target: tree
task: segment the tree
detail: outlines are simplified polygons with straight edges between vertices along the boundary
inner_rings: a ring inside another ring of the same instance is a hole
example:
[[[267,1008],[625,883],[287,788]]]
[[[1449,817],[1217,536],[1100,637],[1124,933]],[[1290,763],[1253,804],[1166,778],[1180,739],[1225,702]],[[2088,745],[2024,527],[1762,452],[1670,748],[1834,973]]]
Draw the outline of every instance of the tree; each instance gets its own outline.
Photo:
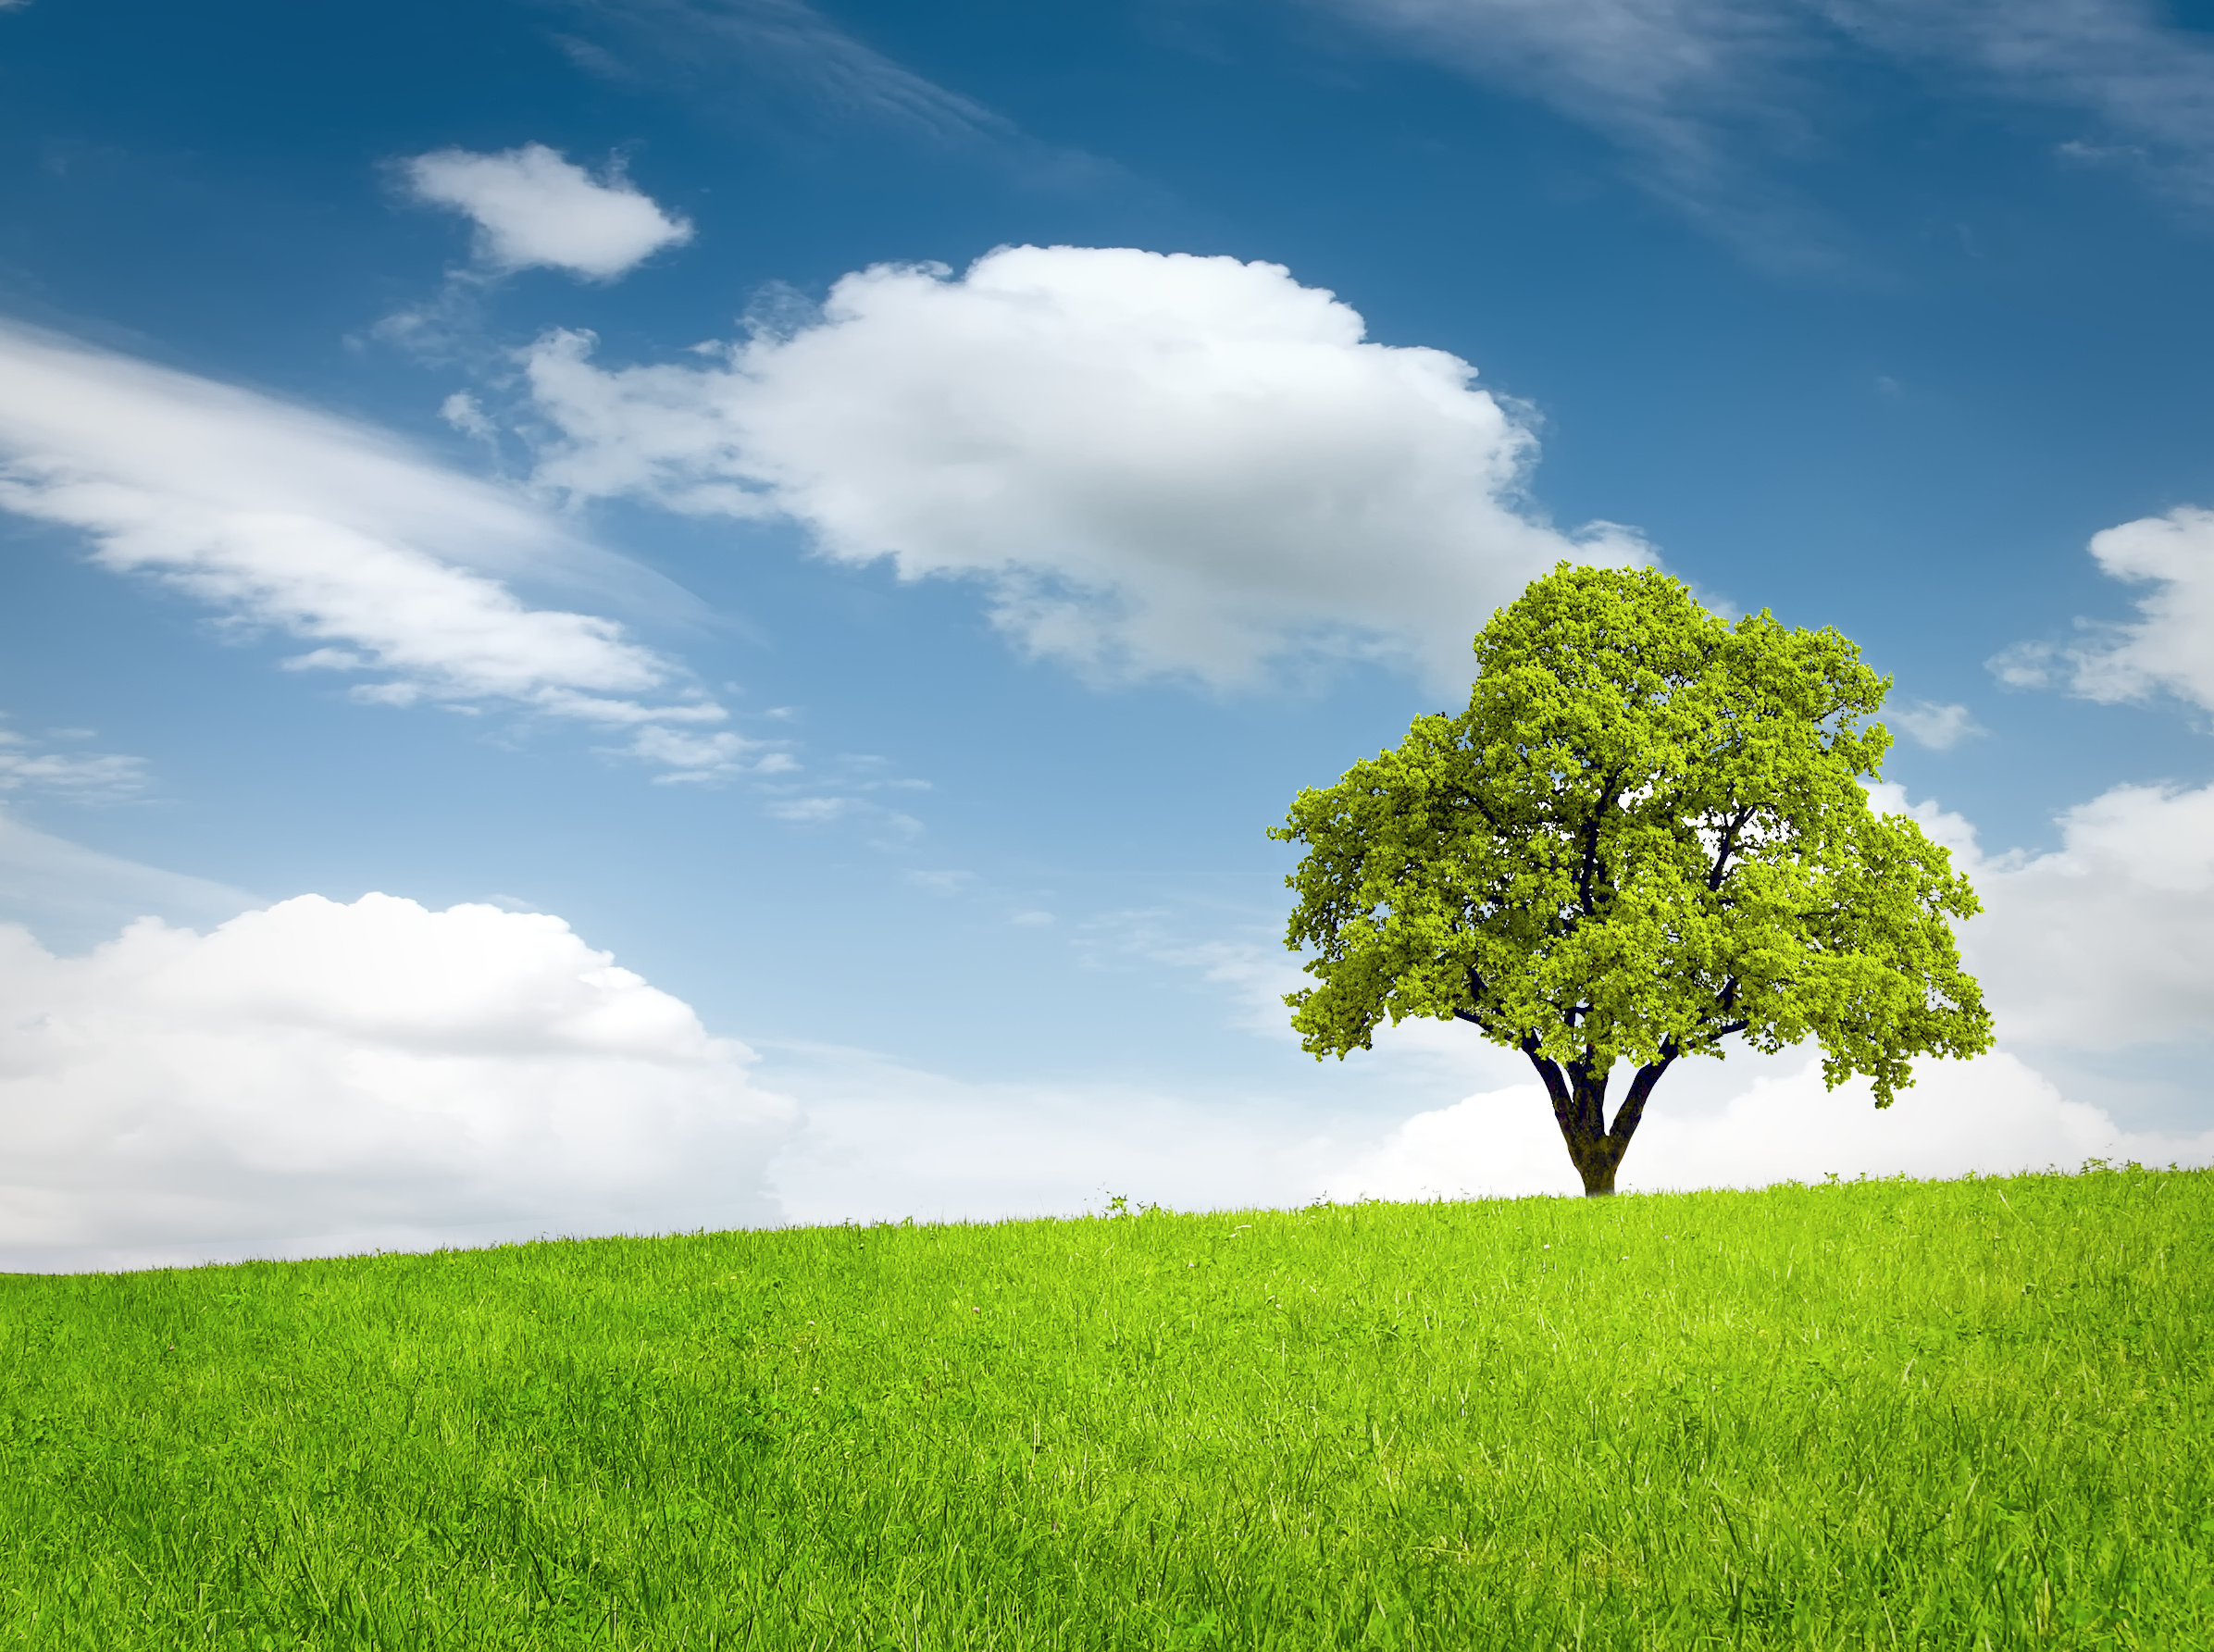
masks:
[[[1656,1085],[1679,1058],[1721,1055],[1728,1037],[1766,1052],[1817,1037],[1828,1087],[1865,1074],[1882,1108],[1909,1084],[1915,1055],[1969,1056],[1990,1047],[1990,1021],[1947,922],[1982,910],[1970,884],[1909,817],[1876,814],[1860,781],[1875,778],[1891,736],[1872,716],[1889,686],[1837,631],[1785,628],[1764,611],[1729,625],[1662,574],[1561,565],[1496,614],[1474,643],[1478,671],[1464,714],[1418,716],[1399,747],[1354,766],[1332,788],[1302,790],[1274,838],[1303,845],[1287,939],[1317,984],[1286,996],[1305,1049],[1318,1058],[1366,1048],[1385,1018],[1456,1018],[1526,1055],[1542,1080],[1587,1196],[1607,1195]],[[1610,1074],[1625,1060],[1636,1071],[1611,1124],[1605,1115]]]

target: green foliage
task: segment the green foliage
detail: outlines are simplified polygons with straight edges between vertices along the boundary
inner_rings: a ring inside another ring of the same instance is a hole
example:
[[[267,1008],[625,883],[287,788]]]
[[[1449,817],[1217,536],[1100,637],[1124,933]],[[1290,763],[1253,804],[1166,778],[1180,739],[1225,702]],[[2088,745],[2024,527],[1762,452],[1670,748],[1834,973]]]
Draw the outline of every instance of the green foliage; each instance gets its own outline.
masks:
[[[1872,715],[1888,686],[1835,630],[1786,629],[1763,611],[1729,626],[1664,575],[1562,565],[1497,614],[1474,643],[1478,673],[1463,714],[1418,717],[1402,746],[1356,765],[1333,788],[1301,791],[1276,838],[1304,845],[1287,938],[1319,984],[1287,997],[1306,1048],[1319,1057],[1364,1047],[1386,1017],[1460,1018],[1537,1060],[1604,1072],[1618,1059],[1658,1067],[1682,1054],[1715,1055],[1733,1033],[1763,1051],[1818,1037],[1829,1084],[1864,1073],[1886,1106],[1919,1054],[1971,1055],[1989,1047],[1991,1028],[1975,982],[1962,972],[1948,921],[1981,910],[1967,882],[1909,818],[1874,814],[1860,780],[1875,776],[1890,737]]]
[[[958,1227],[848,1227],[0,1282],[0,1648],[340,1648],[1246,1649],[2017,1648],[2196,1648],[2214,1645],[2214,1174],[2130,1171],[1624,1199],[1352,1207]]]

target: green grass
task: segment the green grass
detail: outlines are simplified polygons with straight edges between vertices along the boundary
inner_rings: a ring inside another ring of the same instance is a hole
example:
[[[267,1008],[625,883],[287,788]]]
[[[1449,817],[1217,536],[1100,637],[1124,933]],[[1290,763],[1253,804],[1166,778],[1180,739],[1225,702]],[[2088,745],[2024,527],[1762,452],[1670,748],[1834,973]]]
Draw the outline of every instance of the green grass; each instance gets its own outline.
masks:
[[[2214,1647],[2214,1174],[2131,1170],[2063,1176],[1781,1187],[1759,1193],[1315,1208],[1306,1211],[751,1233],[0,1282],[0,1647]]]

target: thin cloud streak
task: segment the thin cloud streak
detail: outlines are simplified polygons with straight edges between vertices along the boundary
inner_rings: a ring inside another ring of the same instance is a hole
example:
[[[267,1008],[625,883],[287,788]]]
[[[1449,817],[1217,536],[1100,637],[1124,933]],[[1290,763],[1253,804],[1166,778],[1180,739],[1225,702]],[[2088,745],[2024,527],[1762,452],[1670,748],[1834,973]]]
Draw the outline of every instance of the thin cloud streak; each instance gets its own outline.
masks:
[[[49,950],[65,953],[83,950],[112,937],[131,920],[151,915],[182,925],[214,925],[265,903],[260,897],[218,881],[180,874],[103,852],[39,830],[0,811],[0,923],[23,925]]]
[[[142,792],[149,783],[143,758],[123,753],[63,751],[0,727],[0,792],[37,792],[81,802],[115,801]]]
[[[1013,122],[958,93],[938,85],[840,30],[803,0],[581,0],[575,9],[620,31],[665,69],[690,80],[733,72],[788,92],[796,90],[836,118],[887,126],[941,143],[1005,143],[1020,136]],[[627,66],[601,50],[571,55],[582,68],[624,77]]]
[[[862,136],[973,157],[1031,188],[1132,191],[1148,188],[1114,163],[1091,154],[1038,141],[1000,112],[930,80],[841,29],[804,0],[545,0],[572,13],[594,38],[555,37],[575,65],[594,77],[659,97],[678,88],[705,110],[771,127],[783,139],[801,134],[804,143]]]
[[[2106,124],[2111,133],[2153,146],[2152,159],[2200,202],[2214,205],[2214,46],[2202,32],[2173,26],[2146,0],[1822,0],[1818,9],[1834,24],[1870,46],[1947,71],[1965,68],[1981,76],[1984,88],[2000,96],[2083,112]],[[2081,154],[2099,149],[2078,140],[2072,146]]]

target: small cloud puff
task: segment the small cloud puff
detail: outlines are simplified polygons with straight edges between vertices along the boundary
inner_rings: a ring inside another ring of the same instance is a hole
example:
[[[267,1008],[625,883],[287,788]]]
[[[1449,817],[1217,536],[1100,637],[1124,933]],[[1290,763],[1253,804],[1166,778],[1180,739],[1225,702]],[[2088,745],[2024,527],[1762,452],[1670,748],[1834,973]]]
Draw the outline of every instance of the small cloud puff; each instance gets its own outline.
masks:
[[[762,1175],[794,1123],[790,1103],[748,1086],[749,1050],[707,1034],[690,1007],[588,947],[558,917],[470,904],[433,913],[412,901],[373,894],[344,905],[309,894],[233,918],[204,935],[145,918],[82,958],[55,958],[13,925],[0,928],[0,1268],[48,1269],[194,1263],[216,1257],[319,1254],[616,1231],[664,1231],[776,1220]]]
[[[479,230],[478,257],[501,273],[534,267],[555,267],[591,280],[614,280],[662,248],[689,242],[694,231],[689,221],[668,214],[614,170],[597,180],[552,148],[535,143],[491,155],[450,148],[417,156],[404,163],[408,184],[417,200],[464,212]]]
[[[142,791],[146,784],[145,760],[130,754],[92,752],[73,753],[42,749],[39,743],[0,727],[0,792],[34,789],[79,801],[110,801]],[[85,738],[89,731],[56,730],[56,738]]]
[[[1977,723],[1966,706],[1956,702],[1940,704],[1925,701],[1890,714],[1890,719],[1921,746],[1934,751],[1947,751],[1970,739],[1989,732]]]
[[[953,869],[933,870],[915,869],[905,873],[906,881],[914,886],[940,894],[953,894],[975,880],[976,876],[973,872]]]

